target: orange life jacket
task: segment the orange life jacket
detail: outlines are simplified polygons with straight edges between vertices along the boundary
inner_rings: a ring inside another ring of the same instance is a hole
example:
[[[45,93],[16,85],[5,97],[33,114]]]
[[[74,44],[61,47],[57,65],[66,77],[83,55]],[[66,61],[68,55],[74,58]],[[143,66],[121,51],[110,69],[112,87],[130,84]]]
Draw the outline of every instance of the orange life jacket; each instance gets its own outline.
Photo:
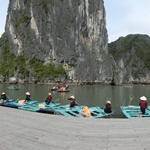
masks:
[[[80,111],[85,114],[81,114],[83,117],[88,118],[91,114],[91,113],[87,106],[86,106]]]

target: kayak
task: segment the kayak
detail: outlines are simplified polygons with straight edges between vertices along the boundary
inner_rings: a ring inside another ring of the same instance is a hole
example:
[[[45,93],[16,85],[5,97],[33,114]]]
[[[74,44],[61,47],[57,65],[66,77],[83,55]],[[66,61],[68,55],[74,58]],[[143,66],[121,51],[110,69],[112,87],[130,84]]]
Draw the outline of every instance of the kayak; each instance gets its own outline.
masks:
[[[37,112],[41,109],[36,106],[39,104],[35,103],[34,104],[28,105],[23,105],[18,107],[18,109],[24,110],[28,111]]]
[[[103,109],[97,106],[95,107],[90,107],[88,108],[91,114],[90,115],[86,114],[81,111],[84,107],[85,106],[75,106],[71,108],[70,109],[70,104],[66,104],[68,105],[63,105],[59,106],[55,109],[55,113],[58,114],[60,114],[64,116],[71,117],[86,118],[105,118],[110,116],[113,115],[113,112],[108,114],[105,113]]]
[[[60,103],[55,103],[51,102],[51,103],[47,105],[45,102],[39,102],[31,105],[27,105],[18,107],[20,109],[30,111],[36,112],[49,113],[54,114],[55,110],[54,108],[60,105]]]
[[[48,113],[55,114],[55,110],[56,110],[59,105],[60,107],[60,103],[56,103],[50,102],[51,103],[47,105],[45,102],[40,102],[42,103],[39,103],[38,107],[40,108],[39,112]]]
[[[142,114],[140,110],[140,106],[137,106],[132,105],[128,106],[120,106],[120,108],[122,112],[126,118],[139,118],[150,117],[150,107],[149,109],[150,106],[147,107],[145,114]]]
[[[59,90],[61,89],[57,90],[57,92],[70,92],[69,88],[67,91],[67,89],[65,90]]]
[[[20,88],[13,86],[9,86],[8,89],[11,90],[18,90]]]
[[[16,108],[17,108],[24,105],[30,105],[38,102],[36,101],[38,100],[32,100],[28,102],[25,102],[25,100],[19,100],[10,99],[6,100],[2,100],[1,106],[9,107]]]

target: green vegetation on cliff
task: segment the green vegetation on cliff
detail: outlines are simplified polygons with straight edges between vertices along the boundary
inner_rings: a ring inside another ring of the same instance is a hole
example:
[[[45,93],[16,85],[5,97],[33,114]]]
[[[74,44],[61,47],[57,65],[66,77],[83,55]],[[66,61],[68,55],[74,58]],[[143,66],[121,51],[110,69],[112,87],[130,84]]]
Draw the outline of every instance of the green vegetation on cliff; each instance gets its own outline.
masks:
[[[29,63],[29,65],[33,67],[34,71],[32,74],[32,76],[39,78],[43,78],[41,77],[45,78],[49,77],[53,78],[53,79],[58,77],[58,75],[60,75],[65,76],[66,74],[66,73],[63,67],[59,65],[60,66],[56,66],[52,64],[45,65],[44,66],[42,62],[34,58],[32,58]]]
[[[61,65],[57,66],[56,66],[52,64],[45,65],[40,61],[34,58],[28,58],[22,55],[18,56],[15,56],[15,55],[11,53],[11,45],[8,40],[8,38],[5,33],[4,33],[0,39],[1,56],[0,61],[0,75],[2,75],[6,78],[8,78],[14,76],[15,72],[19,73],[17,74],[23,74],[21,75],[29,77],[29,70],[26,68],[31,68],[31,70],[33,70],[31,74],[32,74],[32,77],[43,78],[47,78],[49,77],[54,79],[60,75],[64,77],[65,75],[66,77],[66,73],[64,69]],[[30,60],[29,63],[28,62],[27,64],[28,60]]]
[[[19,72],[20,73],[25,74],[25,60],[23,56],[18,56],[17,58],[14,54],[10,53],[10,42],[9,44],[8,39],[6,35],[7,34],[3,34],[1,38],[0,39],[1,54],[0,65],[0,74],[4,76],[6,78],[12,77],[14,75],[14,71],[17,71],[18,68]]]
[[[114,57],[115,61],[117,61],[121,59],[121,58],[126,59],[126,63],[128,64],[134,56],[135,57],[140,58],[138,59],[142,62],[143,62],[146,68],[150,69],[150,37],[147,35],[134,34],[134,35],[131,34],[125,37],[121,37],[117,40],[116,41],[109,44],[108,46],[110,54]],[[134,62],[134,67],[136,67],[136,65]]]

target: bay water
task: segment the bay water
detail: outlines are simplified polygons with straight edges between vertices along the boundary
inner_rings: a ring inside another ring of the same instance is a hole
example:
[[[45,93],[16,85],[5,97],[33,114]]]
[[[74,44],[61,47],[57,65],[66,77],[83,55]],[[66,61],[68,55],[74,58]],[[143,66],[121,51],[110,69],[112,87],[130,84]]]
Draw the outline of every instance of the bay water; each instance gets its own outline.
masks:
[[[52,93],[53,98],[52,99],[53,102],[59,102],[63,105],[64,104],[68,104],[69,102],[68,98],[72,95],[74,95],[78,104],[80,105],[93,106],[98,106],[102,108],[103,108],[107,100],[110,100],[112,104],[112,108],[115,112],[113,117],[116,118],[122,118],[124,117],[120,109],[120,106],[125,105],[139,105],[139,100],[141,96],[146,96],[148,100],[148,104],[150,104],[150,85],[136,85],[130,86],[132,85],[122,86],[112,86],[92,85],[88,85],[80,86],[70,85],[70,92],[66,92],[62,93],[61,92],[51,91],[52,86],[54,85],[48,85],[28,84],[18,84],[19,90],[9,90],[8,88],[9,84],[0,84],[0,93],[5,92],[9,98],[14,99],[25,99],[25,94],[27,91],[30,92],[32,101],[33,100],[37,100],[41,102],[45,100],[49,92]]]

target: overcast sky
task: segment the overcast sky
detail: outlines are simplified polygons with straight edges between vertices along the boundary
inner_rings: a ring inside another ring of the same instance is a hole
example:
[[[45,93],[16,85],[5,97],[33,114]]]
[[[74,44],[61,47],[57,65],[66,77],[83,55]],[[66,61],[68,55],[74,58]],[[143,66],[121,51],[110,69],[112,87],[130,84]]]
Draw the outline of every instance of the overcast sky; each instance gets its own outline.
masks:
[[[4,33],[6,20],[7,12],[9,0],[1,0],[0,11],[0,38],[3,33]]]
[[[108,29],[109,42],[115,41],[117,39],[121,36],[125,36],[129,34],[145,34],[150,35],[150,0],[104,0],[104,4],[106,11],[107,31]]]
[[[150,7],[150,0],[104,0],[104,4],[106,11],[106,21],[107,25],[106,27],[108,31],[108,35],[109,41],[110,42],[117,40],[120,36],[125,36],[129,34],[135,34],[137,33],[142,34],[146,34],[150,35]],[[0,11],[0,36],[4,31],[6,19],[7,12],[9,0],[1,0]]]

